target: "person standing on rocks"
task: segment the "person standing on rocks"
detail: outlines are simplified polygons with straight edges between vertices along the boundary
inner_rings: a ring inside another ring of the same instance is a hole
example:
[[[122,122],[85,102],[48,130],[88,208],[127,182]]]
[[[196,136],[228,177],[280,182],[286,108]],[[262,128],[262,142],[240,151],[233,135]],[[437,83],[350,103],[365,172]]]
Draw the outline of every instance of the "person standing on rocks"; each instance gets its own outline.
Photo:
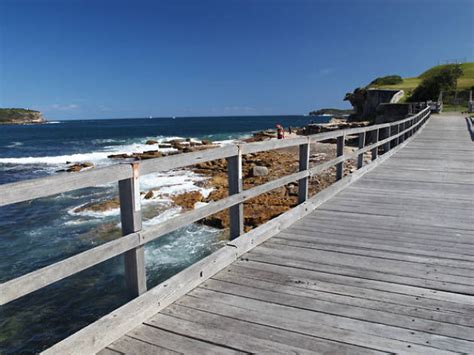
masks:
[[[283,127],[279,124],[276,125],[277,133],[277,139],[284,139],[284,131]]]

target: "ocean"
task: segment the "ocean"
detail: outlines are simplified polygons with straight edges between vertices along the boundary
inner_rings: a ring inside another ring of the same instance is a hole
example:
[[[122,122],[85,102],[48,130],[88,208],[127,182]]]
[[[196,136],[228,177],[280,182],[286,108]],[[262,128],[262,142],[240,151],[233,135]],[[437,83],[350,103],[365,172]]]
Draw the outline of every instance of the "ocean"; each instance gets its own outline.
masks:
[[[223,145],[244,137],[249,137],[254,132],[274,127],[278,123],[286,127],[304,126],[312,119],[322,123],[328,121],[329,117],[285,116],[247,116],[243,117],[195,117],[57,121],[42,125],[0,126],[0,184],[55,174],[70,162],[92,162],[96,167],[118,163],[106,157],[111,154],[141,152],[157,148],[144,144],[149,139],[164,141],[178,137],[213,140]],[[118,195],[117,183],[69,192],[0,208],[0,282],[4,282],[96,246],[120,236],[120,218],[118,208],[101,212],[75,211],[86,203],[103,201]],[[125,288],[122,257],[117,257],[0,307],[0,354],[23,353],[37,353],[64,338],[130,300]],[[226,232],[197,224],[193,224],[147,245],[145,251],[148,288],[154,286],[222,246],[227,238]],[[173,205],[169,196],[196,189],[204,195],[211,193],[199,184],[205,177],[184,169],[147,175],[141,178],[141,191],[154,190],[156,198],[143,201],[143,227],[156,224],[180,213],[180,208]]]

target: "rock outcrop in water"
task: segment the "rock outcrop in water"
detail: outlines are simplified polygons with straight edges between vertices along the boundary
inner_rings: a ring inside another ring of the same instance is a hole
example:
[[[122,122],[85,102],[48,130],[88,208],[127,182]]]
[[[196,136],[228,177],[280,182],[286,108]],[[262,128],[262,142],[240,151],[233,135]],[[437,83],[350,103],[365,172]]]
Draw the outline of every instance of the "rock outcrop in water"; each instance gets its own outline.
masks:
[[[45,123],[46,121],[42,115],[39,111],[32,110],[20,108],[0,108],[0,124],[15,124],[19,125],[24,124],[32,124]]]

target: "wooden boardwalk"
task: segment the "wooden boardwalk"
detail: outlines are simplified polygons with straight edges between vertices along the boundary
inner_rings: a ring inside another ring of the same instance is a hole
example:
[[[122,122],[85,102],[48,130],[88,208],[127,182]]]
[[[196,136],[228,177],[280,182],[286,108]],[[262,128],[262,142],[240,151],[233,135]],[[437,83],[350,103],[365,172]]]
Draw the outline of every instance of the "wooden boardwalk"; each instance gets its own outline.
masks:
[[[99,354],[217,354],[240,353],[302,354],[327,353],[335,354],[400,353],[433,354],[446,353],[474,353],[474,147],[465,120],[459,116],[433,116],[422,132],[403,149],[307,216],[256,248],[174,303],[104,349]]]

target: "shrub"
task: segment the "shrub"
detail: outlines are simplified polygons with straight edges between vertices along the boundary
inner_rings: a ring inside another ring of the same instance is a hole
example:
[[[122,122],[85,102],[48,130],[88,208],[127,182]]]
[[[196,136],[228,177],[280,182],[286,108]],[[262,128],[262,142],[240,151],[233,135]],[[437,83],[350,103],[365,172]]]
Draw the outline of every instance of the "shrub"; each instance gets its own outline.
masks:
[[[432,76],[427,77],[423,79],[421,83],[417,86],[410,97],[410,101],[420,101],[437,100],[438,96],[441,91],[445,91],[456,90],[457,86],[457,79],[462,76],[463,72],[461,67],[458,65],[452,65],[442,69]]]

